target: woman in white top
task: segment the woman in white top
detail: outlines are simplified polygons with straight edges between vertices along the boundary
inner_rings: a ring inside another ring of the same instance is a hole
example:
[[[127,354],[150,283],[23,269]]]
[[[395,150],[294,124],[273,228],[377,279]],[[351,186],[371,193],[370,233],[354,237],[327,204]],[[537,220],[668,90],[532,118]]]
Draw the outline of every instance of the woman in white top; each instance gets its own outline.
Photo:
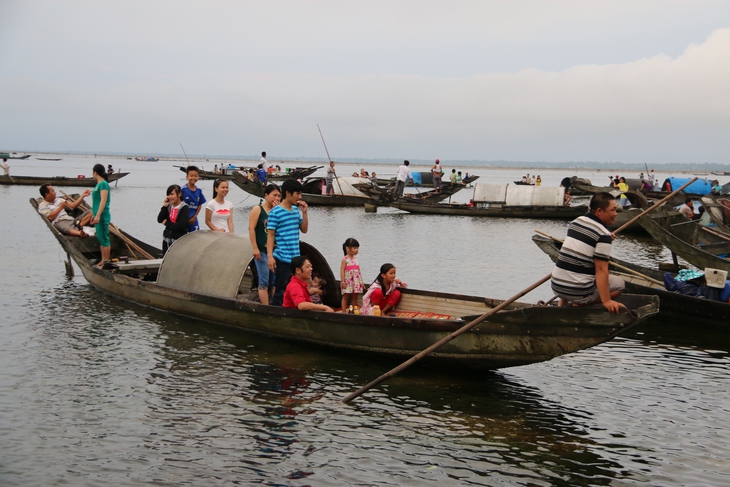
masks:
[[[205,221],[210,230],[214,231],[234,233],[233,212],[233,204],[229,201],[225,199],[229,191],[229,183],[224,180],[218,179],[214,181],[213,192],[213,199],[206,204],[206,216]]]

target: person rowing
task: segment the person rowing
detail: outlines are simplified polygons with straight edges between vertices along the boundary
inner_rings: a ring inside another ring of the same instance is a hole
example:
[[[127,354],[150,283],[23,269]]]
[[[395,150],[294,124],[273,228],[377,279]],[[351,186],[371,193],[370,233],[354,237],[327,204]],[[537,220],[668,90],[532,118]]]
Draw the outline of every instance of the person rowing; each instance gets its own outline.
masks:
[[[619,313],[622,305],[615,300],[621,293],[625,286],[624,281],[616,276],[609,275],[608,271],[613,235],[606,227],[614,224],[617,216],[617,204],[615,198],[608,192],[599,192],[592,197],[589,206],[589,213],[573,220],[570,224],[556,264],[552,273],[551,286],[561,306],[574,305],[588,305],[601,303],[612,313]]]

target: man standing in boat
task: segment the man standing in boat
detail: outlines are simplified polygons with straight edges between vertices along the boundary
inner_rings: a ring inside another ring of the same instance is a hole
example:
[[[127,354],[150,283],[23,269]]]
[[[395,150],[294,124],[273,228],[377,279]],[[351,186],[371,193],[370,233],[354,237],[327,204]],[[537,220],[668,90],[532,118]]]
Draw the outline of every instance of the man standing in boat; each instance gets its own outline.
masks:
[[[4,171],[4,172],[6,176],[9,176],[9,170],[10,166],[7,162],[7,158],[3,157],[3,161],[0,165]]]
[[[614,224],[617,216],[617,204],[615,198],[607,192],[599,192],[592,196],[589,207],[589,213],[574,220],[570,224],[552,275],[551,286],[554,292],[560,299],[560,305],[565,306],[571,303],[575,305],[588,305],[601,303],[612,313],[618,313],[622,305],[614,300],[620,295],[624,288],[623,280],[615,276],[609,275],[608,269],[613,237],[606,227]]]
[[[404,163],[397,169],[395,191],[395,196],[399,198],[403,196],[405,185],[408,179],[412,179],[412,175],[408,167],[410,163],[408,160],[404,160]]]
[[[433,181],[433,185],[436,193],[440,193],[442,188],[442,181],[443,171],[440,165],[440,160],[436,159],[434,164],[431,169],[431,172]]]
[[[266,153],[264,150],[261,154],[262,157],[261,158],[260,163],[263,164],[263,169],[268,173],[269,166],[268,162],[266,158]]]

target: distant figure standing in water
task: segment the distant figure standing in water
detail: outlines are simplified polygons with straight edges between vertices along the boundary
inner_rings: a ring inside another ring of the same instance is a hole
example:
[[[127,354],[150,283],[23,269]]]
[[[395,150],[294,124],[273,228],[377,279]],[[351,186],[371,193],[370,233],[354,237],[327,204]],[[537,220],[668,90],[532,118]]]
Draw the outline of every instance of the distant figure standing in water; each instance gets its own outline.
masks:
[[[95,226],[95,234],[100,245],[101,259],[98,265],[100,267],[110,262],[111,258],[111,244],[109,234],[109,226],[111,222],[110,211],[110,187],[108,183],[108,178],[103,164],[97,164],[93,166],[93,176],[97,183],[91,194],[92,198],[92,217],[91,224]]]

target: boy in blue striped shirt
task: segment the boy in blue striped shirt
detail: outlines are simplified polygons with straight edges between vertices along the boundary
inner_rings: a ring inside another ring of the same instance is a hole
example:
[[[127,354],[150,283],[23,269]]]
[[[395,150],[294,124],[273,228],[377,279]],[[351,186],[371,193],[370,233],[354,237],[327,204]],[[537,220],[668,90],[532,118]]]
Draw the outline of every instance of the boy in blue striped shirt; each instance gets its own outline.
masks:
[[[271,305],[282,306],[284,293],[291,277],[290,266],[292,259],[300,255],[299,232],[308,233],[308,216],[307,211],[308,205],[301,198],[302,184],[295,179],[287,179],[282,185],[281,189],[282,199],[279,205],[272,209],[268,214],[267,229],[268,235],[267,244],[268,264],[271,271],[275,273],[275,291],[271,301]]]

